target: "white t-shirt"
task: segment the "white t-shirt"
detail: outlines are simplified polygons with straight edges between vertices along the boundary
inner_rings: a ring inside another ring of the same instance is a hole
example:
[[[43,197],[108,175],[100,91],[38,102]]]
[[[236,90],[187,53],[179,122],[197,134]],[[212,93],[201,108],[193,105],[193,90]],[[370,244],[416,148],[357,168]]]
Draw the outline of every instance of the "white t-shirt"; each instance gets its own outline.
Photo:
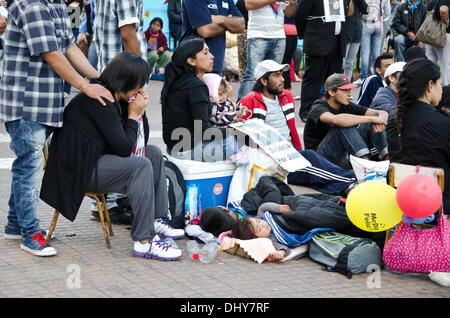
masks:
[[[288,6],[286,3],[281,2],[277,2],[279,5],[278,12],[277,14],[270,4],[258,9],[248,11],[248,18],[249,16],[247,31],[247,38],[285,38],[285,32],[283,27],[284,23],[284,14],[283,10]]]
[[[280,134],[283,137],[288,141],[291,141],[290,130],[287,124],[286,118],[284,114],[277,95],[275,100],[270,99],[261,94],[261,95],[266,106],[267,110],[265,121],[266,124],[276,129]]]

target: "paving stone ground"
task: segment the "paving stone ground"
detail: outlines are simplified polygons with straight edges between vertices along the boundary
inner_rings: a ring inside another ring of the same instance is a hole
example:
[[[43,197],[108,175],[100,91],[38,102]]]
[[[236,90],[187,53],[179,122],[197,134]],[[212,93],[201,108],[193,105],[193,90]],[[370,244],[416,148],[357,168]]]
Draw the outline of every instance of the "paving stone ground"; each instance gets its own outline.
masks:
[[[38,297],[71,298],[189,298],[197,299],[208,298],[226,299],[241,298],[279,299],[284,298],[355,298],[359,299],[376,298],[449,298],[450,290],[430,281],[426,275],[406,275],[385,271],[356,275],[349,279],[340,274],[323,271],[320,265],[307,258],[280,263],[258,263],[222,252],[211,265],[189,260],[185,254],[179,261],[167,262],[134,258],[131,254],[132,242],[128,225],[113,225],[114,235],[111,239],[112,249],[106,249],[100,223],[89,220],[91,204],[85,199],[73,224],[60,216],[55,232],[56,237],[50,243],[59,251],[57,256],[46,258],[34,257],[19,248],[20,242],[0,240],[0,298],[34,298]],[[149,87],[150,102],[148,112],[152,132],[150,142],[164,148],[161,136],[161,120],[159,98],[162,82],[151,81]],[[3,232],[7,216],[11,176],[9,168],[1,168],[0,173],[0,228]],[[41,202],[37,212],[43,229],[49,228],[53,212],[50,207]],[[7,142],[0,138],[0,159],[15,157]],[[177,243],[183,250],[188,239],[181,239]],[[4,126],[0,124],[0,136],[7,135]],[[297,81],[294,85],[294,89],[299,95],[300,85]],[[235,95],[238,89],[237,83],[233,83]],[[302,126],[297,117],[298,127]],[[171,308],[177,312],[179,307]],[[304,190],[295,189],[299,193]]]

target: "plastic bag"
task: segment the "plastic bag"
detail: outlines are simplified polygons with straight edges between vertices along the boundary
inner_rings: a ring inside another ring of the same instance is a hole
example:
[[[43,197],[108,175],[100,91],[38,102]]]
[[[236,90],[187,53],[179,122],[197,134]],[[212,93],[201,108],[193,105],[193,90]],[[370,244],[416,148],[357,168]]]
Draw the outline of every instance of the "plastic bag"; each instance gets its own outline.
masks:
[[[199,216],[198,204],[199,202],[199,188],[197,184],[189,184],[191,185],[187,185],[187,188],[185,200],[185,224],[187,225],[191,223],[191,220]]]
[[[252,188],[256,186],[260,178],[264,176],[272,176],[284,181],[287,182],[287,172],[281,168],[279,164],[265,153],[264,151],[246,146],[242,146],[239,153],[232,158],[237,166],[230,184],[227,203],[234,202],[240,202],[245,194]]]
[[[375,181],[383,183],[387,183],[387,175],[389,167],[390,162],[389,160],[381,161],[372,161],[360,158],[350,155],[350,161],[358,181]]]

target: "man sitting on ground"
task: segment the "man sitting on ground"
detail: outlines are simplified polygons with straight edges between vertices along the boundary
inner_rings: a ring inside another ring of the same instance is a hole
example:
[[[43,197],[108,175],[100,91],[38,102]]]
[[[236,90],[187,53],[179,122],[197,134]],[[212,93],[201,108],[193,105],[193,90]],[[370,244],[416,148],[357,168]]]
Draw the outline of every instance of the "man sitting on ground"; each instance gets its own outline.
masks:
[[[289,174],[288,179],[289,184],[308,186],[320,192],[336,195],[346,195],[349,189],[356,182],[356,178],[353,173],[334,164],[313,150],[302,150],[299,136],[295,124],[295,116],[293,95],[288,91],[284,89],[284,81],[283,72],[289,69],[289,65],[285,64],[282,65],[272,60],[265,60],[257,64],[254,73],[254,78],[256,82],[252,91],[246,95],[240,100],[239,104],[246,107],[249,111],[241,118],[245,120],[254,118],[261,120],[274,128],[300,152],[312,165],[312,167],[308,167]]]
[[[385,130],[388,117],[388,113],[384,111],[371,109],[355,104],[351,102],[351,89],[358,85],[351,84],[349,79],[343,74],[333,74],[325,81],[325,89],[326,93],[325,97],[315,101],[309,114],[305,125],[304,138],[306,148],[315,150],[329,160],[337,165],[347,169],[351,167],[348,155],[351,155],[369,160],[369,155],[375,153],[374,149],[369,150],[371,145],[375,148],[380,159],[387,159],[388,153]]]
[[[358,101],[357,103],[362,106],[369,107],[371,103],[379,88],[381,88],[385,86],[383,79],[385,78],[385,72],[388,66],[393,63],[393,55],[389,53],[384,53],[377,58],[375,62],[375,73],[364,80],[359,95]]]
[[[380,88],[371,103],[370,108],[378,110],[383,110],[389,113],[397,108],[397,87],[398,77],[402,70],[406,62],[397,62],[392,64],[386,69],[385,76],[385,81],[388,86]]]

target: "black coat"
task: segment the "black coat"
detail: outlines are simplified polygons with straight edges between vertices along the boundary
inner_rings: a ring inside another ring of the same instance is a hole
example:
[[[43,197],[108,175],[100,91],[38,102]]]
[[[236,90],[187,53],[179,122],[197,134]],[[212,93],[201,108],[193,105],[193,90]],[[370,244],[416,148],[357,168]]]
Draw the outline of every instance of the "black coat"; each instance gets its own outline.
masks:
[[[346,22],[344,23],[342,33],[347,43],[356,43],[361,41],[362,31],[362,23],[361,14],[368,14],[368,6],[365,0],[353,0],[354,8],[354,14],[346,18]]]
[[[412,15],[411,11],[408,7],[408,3],[401,3],[397,8],[393,19],[391,27],[399,34],[406,35],[410,31],[416,34],[426,17],[427,7],[422,4],[419,4],[418,7],[414,10],[414,14]],[[410,15],[411,17],[411,25],[410,22]]]
[[[181,1],[179,0],[169,0],[168,5],[168,9],[169,27],[170,33],[174,38],[179,39],[181,33],[182,27],[182,16],[181,12],[182,8]]]
[[[54,131],[49,149],[49,154],[41,187],[40,198],[49,205],[56,209],[71,222],[75,219],[99,157],[104,154],[113,154],[124,157],[130,156],[137,139],[138,124],[135,120],[127,119],[126,108],[122,106],[122,116],[117,103],[112,103],[105,100],[107,105],[103,106],[96,100],[90,98],[81,92],[72,99],[65,109],[63,117],[63,127]],[[147,119],[144,115],[145,144],[147,142],[149,133]]]
[[[401,134],[401,138],[404,151],[400,151],[399,140],[396,122],[396,110],[392,111],[389,117],[388,124],[386,127],[389,155],[391,162],[397,162],[412,165],[418,165],[442,168],[444,171],[444,193],[443,197],[444,205],[444,212],[450,215],[450,117],[439,112],[428,104],[418,101],[413,105],[408,106],[403,116],[403,128]]]
[[[322,0],[301,0],[297,8],[295,15],[295,22],[297,29],[299,38],[304,40],[303,45],[305,55],[324,56],[330,54],[333,47],[330,43],[333,43],[336,39],[334,22],[329,22],[325,23],[321,18],[307,19],[310,17],[324,17],[324,8]],[[341,52],[342,56],[345,56],[346,47],[347,41],[345,36],[340,36]],[[344,0],[344,8],[345,15],[348,13],[349,0]],[[341,35],[344,28],[345,22],[342,22]]]

